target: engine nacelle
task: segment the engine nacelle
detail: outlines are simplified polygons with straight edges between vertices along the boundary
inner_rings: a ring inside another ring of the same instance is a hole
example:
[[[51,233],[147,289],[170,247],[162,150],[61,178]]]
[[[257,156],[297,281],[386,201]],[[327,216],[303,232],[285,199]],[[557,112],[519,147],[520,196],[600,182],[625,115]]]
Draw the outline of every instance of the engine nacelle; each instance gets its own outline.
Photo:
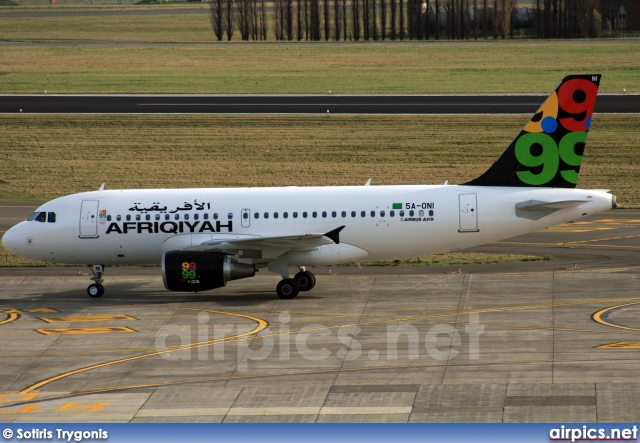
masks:
[[[255,265],[233,262],[228,255],[214,252],[192,251],[167,251],[162,256],[162,271],[165,288],[172,291],[197,292],[223,287],[229,281],[255,276]]]

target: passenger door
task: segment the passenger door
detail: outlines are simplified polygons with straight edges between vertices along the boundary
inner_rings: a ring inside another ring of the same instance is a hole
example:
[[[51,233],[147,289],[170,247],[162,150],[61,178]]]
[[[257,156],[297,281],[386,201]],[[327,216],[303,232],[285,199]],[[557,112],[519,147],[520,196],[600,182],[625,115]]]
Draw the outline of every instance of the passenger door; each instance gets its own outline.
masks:
[[[99,200],[83,200],[81,208],[80,219],[79,236],[82,238],[93,238],[98,237],[97,227],[98,225],[98,214]]]
[[[477,194],[473,193],[474,194],[459,194],[459,232],[471,232],[478,231],[477,204]]]

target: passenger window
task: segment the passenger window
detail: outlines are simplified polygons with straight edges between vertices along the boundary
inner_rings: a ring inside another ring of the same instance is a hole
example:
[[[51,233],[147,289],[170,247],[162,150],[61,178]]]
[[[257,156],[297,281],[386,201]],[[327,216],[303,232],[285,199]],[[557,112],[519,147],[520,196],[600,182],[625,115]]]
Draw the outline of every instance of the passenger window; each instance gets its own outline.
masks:
[[[390,213],[390,217],[394,217],[395,215],[395,211],[391,210]]]
[[[179,215],[177,212],[174,216],[175,221],[176,220],[179,220]]]
[[[54,212],[49,212],[48,215],[48,220],[47,218],[48,223],[55,223],[56,221],[56,213]]]
[[[121,215],[116,215],[116,221],[121,221]]]
[[[361,211],[361,217],[364,217],[362,218],[366,217],[366,213],[365,211]]]
[[[351,217],[354,218],[356,217],[356,211],[351,211]]]
[[[342,211],[341,216],[342,214],[342,216],[344,219],[347,215],[346,211]]]
[[[284,212],[283,214],[283,218],[286,218],[284,219],[288,218],[288,212]]]
[[[314,218],[317,218],[317,213],[315,210],[312,214],[313,219]]]
[[[146,214],[145,218],[148,222],[151,218],[150,214]]]
[[[385,211],[380,211],[380,216],[383,217],[385,216]]]
[[[404,214],[404,210],[400,210],[399,215],[401,216],[399,217],[404,217],[405,213]]]
[[[415,213],[414,210],[410,210],[409,212],[409,216],[413,217]]]
[[[112,216],[111,215],[107,215],[107,221],[111,222],[110,221],[112,220]]]
[[[259,218],[259,214],[258,212],[254,212],[254,219],[258,219]]]
[[[327,217],[327,212],[325,211],[322,212],[322,217],[325,218]]]
[[[46,222],[47,213],[45,212],[41,212],[35,217],[35,221],[40,222]]]
[[[216,220],[218,219],[218,213],[214,213],[213,215],[213,219]]]
[[[307,212],[306,211],[302,213],[303,217],[303,218],[307,218]]]
[[[298,213],[297,212],[293,212],[293,218],[298,218]]]
[[[203,219],[206,220],[210,219],[209,218],[209,214],[208,213],[204,213],[203,215]]]
[[[273,216],[276,220],[277,219],[279,215],[278,212],[274,212]]]
[[[140,214],[136,214],[136,221],[140,221],[141,217]]]
[[[422,216],[420,217],[424,216],[424,211],[422,210],[419,211],[419,216]]]
[[[264,213],[264,218],[267,219],[269,218],[269,213],[267,212]]]
[[[375,211],[371,211],[371,217],[375,217]]]
[[[230,221],[233,217],[233,214],[232,213],[228,213],[228,218]]]
[[[336,218],[337,214],[336,211],[332,211],[332,217],[335,218]]]
[[[161,218],[160,214],[156,214],[155,216],[155,220],[158,220],[158,222]]]
[[[194,220],[198,220],[199,218],[199,214],[197,213],[195,214],[194,215]]]
[[[170,214],[165,214],[165,220],[168,220],[166,221],[170,220]]]
[[[124,218],[128,221],[131,221],[131,214],[127,214],[128,215]]]
[[[184,220],[189,220],[189,214],[184,214]]]

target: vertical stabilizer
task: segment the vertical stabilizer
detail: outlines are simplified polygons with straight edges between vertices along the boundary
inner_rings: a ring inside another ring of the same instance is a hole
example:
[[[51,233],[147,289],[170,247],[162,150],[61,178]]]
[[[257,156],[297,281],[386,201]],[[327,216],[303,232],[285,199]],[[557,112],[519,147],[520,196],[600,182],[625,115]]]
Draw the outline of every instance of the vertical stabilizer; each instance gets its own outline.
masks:
[[[477,186],[548,187],[575,188],[600,81],[601,74],[592,75],[573,75],[566,77],[538,110],[524,128],[490,168],[481,176],[465,184]]]

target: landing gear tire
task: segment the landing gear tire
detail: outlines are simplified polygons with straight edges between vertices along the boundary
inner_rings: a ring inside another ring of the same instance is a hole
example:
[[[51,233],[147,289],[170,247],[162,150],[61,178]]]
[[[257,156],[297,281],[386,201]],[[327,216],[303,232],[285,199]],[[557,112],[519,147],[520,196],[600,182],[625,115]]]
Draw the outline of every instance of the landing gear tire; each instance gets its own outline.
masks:
[[[104,265],[89,265],[89,267],[92,272],[94,276],[91,278],[95,283],[88,286],[87,292],[90,297],[100,297],[104,294],[105,290],[102,284],[104,281],[103,277],[104,271]]]
[[[301,271],[294,276],[294,279],[298,285],[300,291],[309,291],[315,287],[316,281],[314,274],[308,271]]]
[[[90,297],[101,297],[104,293],[104,288],[102,285],[98,284],[92,284],[87,288],[87,292]]]
[[[276,290],[278,297],[282,299],[292,299],[296,297],[299,293],[300,289],[296,280],[292,279],[282,279],[278,284]]]

